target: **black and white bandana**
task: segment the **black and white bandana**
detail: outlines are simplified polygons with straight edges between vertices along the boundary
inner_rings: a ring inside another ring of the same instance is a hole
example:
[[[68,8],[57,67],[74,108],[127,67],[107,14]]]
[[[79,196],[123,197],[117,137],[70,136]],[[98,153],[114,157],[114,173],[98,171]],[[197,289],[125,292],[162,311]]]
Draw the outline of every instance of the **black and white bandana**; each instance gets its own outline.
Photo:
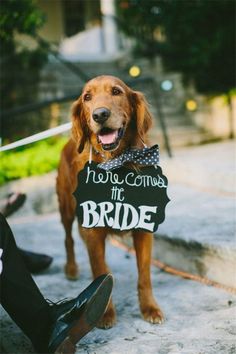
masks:
[[[155,145],[151,147],[146,147],[142,149],[127,149],[124,153],[119,156],[115,158],[102,163],[98,164],[98,167],[107,171],[112,170],[119,168],[124,165],[124,163],[128,162],[132,162],[136,164],[146,166],[150,166],[157,165],[159,162],[159,149],[158,145]]]

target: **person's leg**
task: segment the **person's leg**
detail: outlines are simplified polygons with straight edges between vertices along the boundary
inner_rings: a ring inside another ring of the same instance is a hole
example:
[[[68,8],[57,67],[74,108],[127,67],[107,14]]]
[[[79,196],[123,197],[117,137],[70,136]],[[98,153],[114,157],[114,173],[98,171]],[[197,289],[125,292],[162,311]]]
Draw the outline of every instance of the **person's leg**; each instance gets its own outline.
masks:
[[[48,337],[52,320],[50,314],[50,307],[40,292],[37,286],[31,276],[24,263],[16,245],[14,237],[8,224],[4,217],[0,213],[0,248],[3,249],[1,258],[2,264],[2,273],[0,277],[0,299],[3,307],[14,321],[31,340],[35,346],[39,351],[43,351],[48,342]]]
[[[94,328],[104,313],[110,300],[113,283],[113,279],[111,274],[104,274],[94,280],[85,290],[72,300],[55,303],[50,306],[43,297],[30,275],[19,253],[11,230],[4,217],[0,213],[0,273],[0,282],[1,286],[0,297],[1,303],[8,313],[16,323],[31,340],[37,352],[44,353],[55,353],[74,354],[76,349],[75,345],[81,338]]]
[[[20,253],[27,268],[30,272],[35,274],[44,270],[49,267],[52,262],[53,258],[50,256],[25,250],[19,248]],[[1,199],[0,202],[0,212],[5,218],[9,216],[19,209],[24,203],[26,199],[26,194],[23,193],[13,192],[9,194],[8,194],[5,199]]]

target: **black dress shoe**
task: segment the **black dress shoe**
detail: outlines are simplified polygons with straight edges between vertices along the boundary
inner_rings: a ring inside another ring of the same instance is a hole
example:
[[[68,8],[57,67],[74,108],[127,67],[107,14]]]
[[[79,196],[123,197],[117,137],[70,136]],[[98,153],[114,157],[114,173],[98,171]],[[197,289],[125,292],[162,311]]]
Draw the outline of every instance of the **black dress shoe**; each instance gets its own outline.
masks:
[[[28,251],[18,248],[20,253],[27,268],[31,273],[35,274],[40,272],[48,268],[52,262],[53,258],[47,255],[32,252]]]
[[[64,354],[62,353],[71,354],[75,353],[75,346],[78,341],[90,331],[93,329],[104,313],[110,299],[113,283],[113,278],[111,274],[106,274],[97,278],[80,294],[76,298],[61,304],[57,305],[56,304],[52,305],[52,313],[54,320],[54,324],[52,329],[52,333],[50,337],[48,348],[48,353]]]
[[[11,193],[7,195],[5,204],[1,207],[1,213],[6,217],[10,216],[12,214],[20,208],[24,203],[26,199],[26,195],[22,193]]]
[[[74,298],[70,300],[63,300],[56,303],[51,302],[53,301],[47,300],[52,306],[51,307],[51,315],[54,320],[56,320],[59,316],[63,314],[69,310],[76,304],[78,308],[79,307],[81,306],[86,302],[90,300],[90,299],[94,294],[94,293],[101,285],[107,277],[108,275],[112,277],[110,274],[105,274],[98,277],[75,298]]]

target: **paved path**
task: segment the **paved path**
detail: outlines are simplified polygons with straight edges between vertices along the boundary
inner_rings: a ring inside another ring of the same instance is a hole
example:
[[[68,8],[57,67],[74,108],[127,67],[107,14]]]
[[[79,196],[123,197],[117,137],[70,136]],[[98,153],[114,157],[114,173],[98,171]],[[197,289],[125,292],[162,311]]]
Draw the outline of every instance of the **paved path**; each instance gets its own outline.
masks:
[[[203,245],[208,244],[214,247],[219,247],[236,250],[236,204],[235,200],[236,192],[236,146],[234,141],[226,141],[226,142],[211,144],[195,147],[179,149],[174,152],[174,159],[168,159],[164,154],[161,164],[165,173],[169,180],[169,194],[171,201],[167,206],[167,216],[165,221],[159,228],[159,233],[164,234],[171,238],[180,238],[186,241],[194,241]]]
[[[233,354],[236,350],[235,344],[236,324],[236,298],[232,295],[221,290],[162,273],[156,268],[152,268],[152,276],[155,295],[166,316],[166,322],[162,325],[152,325],[142,320],[139,312],[136,287],[137,275],[135,258],[108,244],[107,251],[107,259],[115,278],[115,284],[113,293],[118,317],[116,326],[109,330],[95,329],[84,338],[78,345],[77,353],[84,354],[211,354]],[[29,217],[13,217],[8,219],[20,246],[31,250],[49,253],[54,257],[54,261],[49,270],[34,277],[37,283],[45,296],[53,301],[66,297],[73,297],[91,282],[90,268],[86,251],[79,238],[75,236],[76,244],[76,252],[82,275],[78,281],[72,282],[66,280],[63,272],[64,256],[63,233],[58,214],[49,214],[43,216]],[[32,349],[27,340],[11,321],[5,313],[0,313],[3,318],[1,328],[1,340],[6,352],[18,354],[25,353],[31,353]],[[77,228],[75,224],[74,235]]]
[[[198,146],[185,147],[173,150],[173,158],[168,158],[165,151],[162,148],[160,159],[160,163],[169,179],[173,182],[179,182],[183,183],[187,186],[192,186],[200,190],[218,195],[230,195],[228,196],[236,195],[236,144],[235,140],[229,140],[216,143],[207,144]]]

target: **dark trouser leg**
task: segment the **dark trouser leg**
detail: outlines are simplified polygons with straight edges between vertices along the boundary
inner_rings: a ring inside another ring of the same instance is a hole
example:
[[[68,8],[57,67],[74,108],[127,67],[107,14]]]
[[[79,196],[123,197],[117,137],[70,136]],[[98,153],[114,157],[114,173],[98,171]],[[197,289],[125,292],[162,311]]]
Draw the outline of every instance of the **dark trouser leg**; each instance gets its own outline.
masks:
[[[3,249],[1,258],[2,264],[2,272],[0,278],[0,300],[3,307],[14,321],[31,340],[38,351],[45,351],[48,340],[48,336],[50,331],[51,320],[50,315],[50,308],[48,304],[45,300],[31,276],[25,265],[17,248],[14,237],[10,228],[4,217],[0,213],[0,248]]]

